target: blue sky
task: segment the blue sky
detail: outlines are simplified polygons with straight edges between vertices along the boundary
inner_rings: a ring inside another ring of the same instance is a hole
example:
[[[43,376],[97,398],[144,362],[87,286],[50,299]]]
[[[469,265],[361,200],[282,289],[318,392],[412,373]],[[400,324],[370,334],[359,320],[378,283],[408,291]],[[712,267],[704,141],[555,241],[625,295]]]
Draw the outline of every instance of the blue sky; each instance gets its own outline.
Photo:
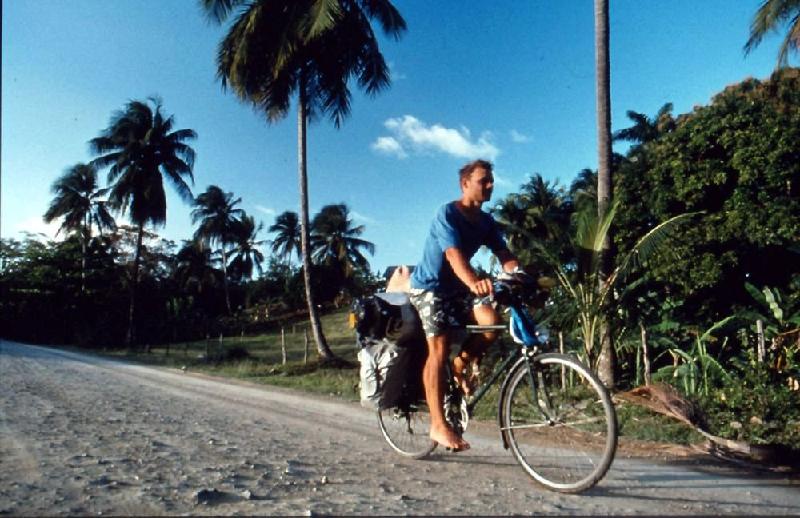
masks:
[[[567,186],[583,167],[596,168],[593,8],[591,0],[549,1],[519,0],[498,2],[395,0],[409,27],[401,40],[381,38],[382,50],[393,71],[393,87],[371,99],[354,89],[351,115],[338,131],[327,119],[311,124],[308,135],[308,165],[312,214],[328,203],[346,202],[377,250],[371,261],[377,271],[392,264],[417,262],[430,220],[438,205],[458,197],[457,169],[465,162],[482,156],[495,162],[497,183],[493,202],[516,189],[534,172]],[[40,221],[51,199],[50,184],[71,165],[91,160],[87,142],[107,126],[112,113],[129,101],[159,94],[166,112],[175,116],[177,128],[192,128],[197,132],[194,194],[214,183],[242,198],[242,207],[268,227],[285,210],[298,211],[296,116],[293,111],[280,123],[268,125],[263,116],[221,89],[214,62],[217,46],[226,28],[208,24],[194,0],[13,0],[2,5],[2,167],[0,236],[20,238],[20,230],[55,232]],[[676,115],[708,103],[716,92],[747,77],[765,78],[773,71],[780,37],[770,37],[748,57],[742,51],[751,18],[762,0],[611,0],[612,130],[629,127],[626,109],[653,115],[666,101],[674,103]],[[170,193],[166,226],[157,230],[161,236],[177,241],[191,237],[190,207]]]

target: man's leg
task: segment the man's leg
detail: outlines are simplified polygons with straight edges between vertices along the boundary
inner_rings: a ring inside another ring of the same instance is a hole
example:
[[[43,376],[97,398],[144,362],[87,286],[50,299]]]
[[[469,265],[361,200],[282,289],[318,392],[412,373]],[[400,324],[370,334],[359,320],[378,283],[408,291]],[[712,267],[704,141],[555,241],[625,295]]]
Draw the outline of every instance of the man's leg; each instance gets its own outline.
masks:
[[[439,335],[427,338],[429,352],[423,371],[423,382],[431,419],[430,438],[445,447],[460,450],[468,449],[469,445],[464,439],[458,436],[446,422],[443,410],[446,365],[449,360],[449,343],[446,335]]]
[[[472,389],[470,377],[477,374],[480,360],[488,348],[497,338],[497,332],[488,332],[484,333],[471,335],[464,344],[460,352],[453,360],[453,371],[457,381],[467,395],[471,393]],[[497,325],[500,321],[499,316],[493,307],[487,304],[473,306],[473,318],[477,325]]]

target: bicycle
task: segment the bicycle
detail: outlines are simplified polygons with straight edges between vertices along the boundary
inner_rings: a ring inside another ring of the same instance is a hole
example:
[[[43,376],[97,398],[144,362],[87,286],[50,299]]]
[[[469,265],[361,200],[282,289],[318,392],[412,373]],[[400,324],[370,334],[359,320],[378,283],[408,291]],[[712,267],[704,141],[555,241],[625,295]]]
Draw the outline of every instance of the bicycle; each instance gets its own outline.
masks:
[[[504,448],[509,449],[524,471],[538,483],[548,489],[560,492],[576,493],[589,489],[599,482],[607,472],[614,458],[617,444],[617,418],[608,391],[592,372],[576,358],[570,355],[545,351],[548,343],[545,330],[536,326],[523,301],[532,283],[496,280],[494,284],[494,298],[498,304],[507,307],[510,313],[508,328],[516,347],[511,354],[496,365],[493,371],[468,400],[448,372],[449,383],[444,402],[446,419],[457,433],[462,434],[466,430],[475,408],[493,385],[505,374],[501,386],[497,416]],[[377,411],[377,417],[382,434],[393,450],[406,457],[420,459],[432,453],[438,444],[430,439],[426,403],[417,397],[403,402],[392,408]],[[506,325],[484,326],[465,326],[468,333],[506,330]]]

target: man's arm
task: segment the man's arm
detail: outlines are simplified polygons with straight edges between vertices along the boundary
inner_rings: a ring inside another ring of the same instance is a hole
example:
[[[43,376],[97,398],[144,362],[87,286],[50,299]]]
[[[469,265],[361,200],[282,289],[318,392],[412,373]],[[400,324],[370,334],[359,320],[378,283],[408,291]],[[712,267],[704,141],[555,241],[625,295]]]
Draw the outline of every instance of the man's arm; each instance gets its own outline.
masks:
[[[479,296],[485,296],[491,294],[493,290],[491,279],[479,279],[469,263],[459,249],[455,247],[450,247],[445,252],[445,256],[457,277],[466,285],[471,292]],[[498,252],[496,255],[501,264],[504,271],[509,273],[514,271],[519,268],[519,264],[518,260],[507,248]]]
[[[492,293],[492,284],[490,279],[479,279],[461,251],[455,247],[451,247],[445,250],[445,258],[448,261],[457,277],[466,285],[471,292],[479,296],[485,296]]]

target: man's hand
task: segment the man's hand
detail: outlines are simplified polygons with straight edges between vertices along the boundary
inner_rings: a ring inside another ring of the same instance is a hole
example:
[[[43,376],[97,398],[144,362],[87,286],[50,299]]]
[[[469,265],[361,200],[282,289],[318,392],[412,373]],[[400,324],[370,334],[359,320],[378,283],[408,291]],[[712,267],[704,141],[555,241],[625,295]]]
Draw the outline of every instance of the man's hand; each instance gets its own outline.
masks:
[[[471,292],[480,297],[484,297],[493,294],[493,285],[491,279],[480,279],[470,285],[469,288]]]

